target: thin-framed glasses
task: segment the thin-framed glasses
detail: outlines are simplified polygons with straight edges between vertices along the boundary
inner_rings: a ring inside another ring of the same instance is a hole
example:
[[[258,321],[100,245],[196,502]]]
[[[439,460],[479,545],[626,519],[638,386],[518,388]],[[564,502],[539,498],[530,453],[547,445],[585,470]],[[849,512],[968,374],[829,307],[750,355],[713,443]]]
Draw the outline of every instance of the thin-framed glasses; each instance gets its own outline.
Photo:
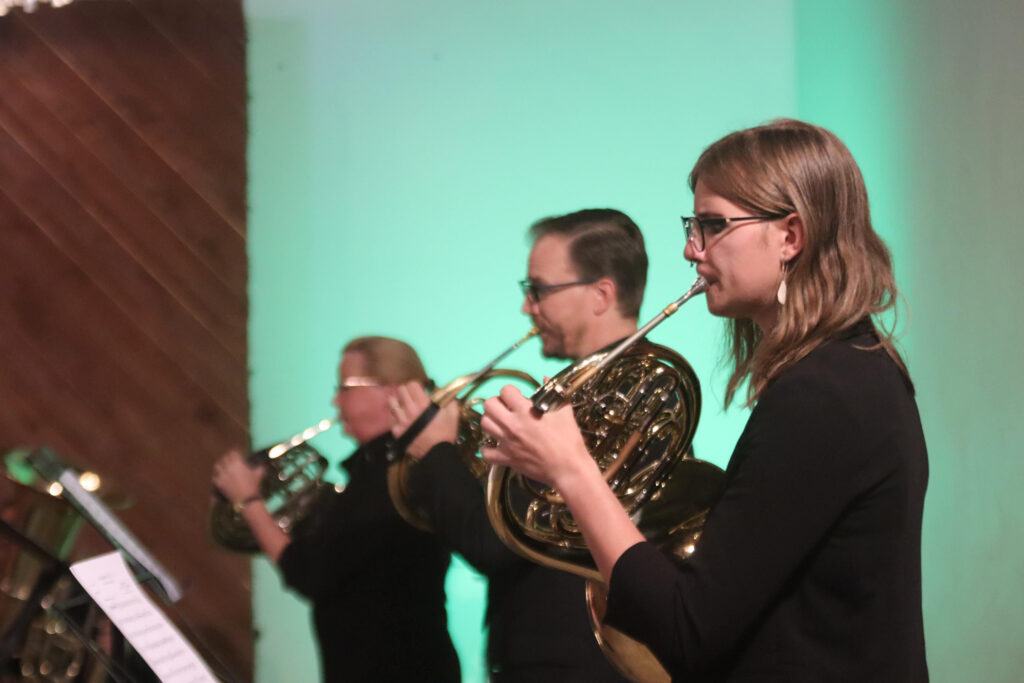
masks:
[[[385,386],[380,380],[371,377],[361,376],[350,376],[341,381],[336,388],[336,392],[343,392],[355,388]]]
[[[730,224],[746,221],[754,221],[758,222],[783,218],[789,214],[775,214],[770,215],[735,217],[728,218],[720,217],[703,218],[695,216],[685,216],[681,217],[685,235],[687,241],[693,244],[694,248],[700,251],[704,251],[709,237],[714,237],[724,232]]]
[[[525,297],[533,303],[538,303],[542,297],[546,294],[556,290],[573,286],[596,283],[598,279],[588,279],[562,283],[552,284],[539,284],[527,279],[519,281],[519,284]]]

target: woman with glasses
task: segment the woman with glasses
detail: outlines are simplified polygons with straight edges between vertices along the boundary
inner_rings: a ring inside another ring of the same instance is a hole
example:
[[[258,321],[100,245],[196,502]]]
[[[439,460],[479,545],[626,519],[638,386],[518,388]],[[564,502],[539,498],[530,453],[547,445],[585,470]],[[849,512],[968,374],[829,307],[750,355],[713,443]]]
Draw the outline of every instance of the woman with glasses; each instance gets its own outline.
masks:
[[[724,489],[712,509],[694,555],[679,564],[645,541],[620,506],[586,451],[569,408],[537,418],[529,401],[511,387],[487,402],[483,428],[499,442],[483,456],[555,486],[566,500],[610,589],[606,622],[647,644],[678,681],[927,681],[921,609],[920,546],[922,508],[928,473],[926,450],[910,378],[890,334],[873,319],[893,308],[897,294],[889,252],[872,228],[865,186],[859,169],[846,147],[831,132],[799,121],[781,120],[726,136],[704,151],[690,174],[695,216],[682,219],[688,237],[685,256],[708,282],[708,311],[726,319],[733,370],[726,387],[726,405],[739,396],[753,410],[729,462]]]
[[[213,483],[239,509],[267,557],[280,567],[285,584],[311,600],[325,681],[460,681],[460,667],[447,629],[444,583],[450,557],[436,536],[415,529],[402,520],[392,505],[387,488],[387,469],[393,458],[390,430],[394,422],[390,406],[400,383],[428,381],[416,352],[406,343],[385,337],[360,337],[346,344],[339,367],[339,383],[333,401],[345,432],[359,443],[359,448],[341,464],[350,475],[343,491],[327,490],[314,512],[289,535],[281,530],[260,499],[259,485],[264,470],[246,464],[240,451],[229,452],[215,465]]]

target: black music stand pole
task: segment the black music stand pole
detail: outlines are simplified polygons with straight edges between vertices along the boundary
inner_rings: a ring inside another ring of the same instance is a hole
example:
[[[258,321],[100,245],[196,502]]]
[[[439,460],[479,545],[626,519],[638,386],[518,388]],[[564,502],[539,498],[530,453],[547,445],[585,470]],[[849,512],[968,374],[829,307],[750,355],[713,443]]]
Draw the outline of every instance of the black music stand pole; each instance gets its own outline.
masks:
[[[134,679],[127,671],[127,653],[124,647],[124,638],[111,623],[112,633],[111,653],[107,653],[75,618],[70,613],[70,609],[92,602],[88,594],[83,591],[78,597],[52,604],[51,609],[58,614],[69,629],[104,668],[113,683],[133,683]]]
[[[40,573],[25,604],[6,632],[0,635],[0,671],[4,671],[25,639],[32,620],[41,609],[41,601],[61,576],[69,570],[69,566],[37,543],[0,518],[0,532],[12,537],[18,543],[47,562],[49,566]]]
[[[7,630],[0,637],[0,674],[6,671],[24,642],[33,619],[43,610],[42,600],[62,576],[70,573],[70,566],[4,520],[0,519],[0,533],[10,536],[20,545],[46,562],[48,566],[40,574],[22,608]],[[132,679],[123,672],[126,655],[107,654],[70,614],[67,609],[75,606],[75,598],[50,605],[77,638],[104,667],[114,683],[131,683]],[[117,631],[113,638],[121,641],[120,648],[123,653],[123,636]],[[151,580],[155,579],[146,572],[146,577]],[[81,596],[76,600],[81,601]]]

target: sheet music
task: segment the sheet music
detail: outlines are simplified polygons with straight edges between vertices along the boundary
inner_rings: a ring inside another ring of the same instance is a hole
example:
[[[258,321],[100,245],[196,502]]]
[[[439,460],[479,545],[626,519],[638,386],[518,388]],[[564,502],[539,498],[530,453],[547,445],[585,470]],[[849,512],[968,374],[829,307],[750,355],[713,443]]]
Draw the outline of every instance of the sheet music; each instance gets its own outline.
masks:
[[[110,619],[163,683],[189,683],[214,682],[218,680],[189,642],[182,635],[176,627],[139,586],[120,552],[112,552],[72,564],[70,570],[81,586]]]

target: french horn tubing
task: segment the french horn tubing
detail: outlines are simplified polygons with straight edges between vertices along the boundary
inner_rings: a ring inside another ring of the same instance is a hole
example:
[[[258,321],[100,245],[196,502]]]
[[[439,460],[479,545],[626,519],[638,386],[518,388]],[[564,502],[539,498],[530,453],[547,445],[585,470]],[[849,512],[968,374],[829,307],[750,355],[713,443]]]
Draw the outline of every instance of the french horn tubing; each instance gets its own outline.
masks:
[[[405,449],[423,430],[438,411],[452,401],[457,400],[460,405],[459,429],[455,442],[461,461],[483,485],[490,466],[477,456],[484,434],[480,425],[481,415],[476,408],[483,399],[473,397],[474,392],[486,382],[498,376],[522,382],[534,387],[540,386],[529,374],[522,371],[496,368],[497,364],[539,332],[535,326],[525,335],[476,372],[458,377],[430,394],[430,404],[395,442],[392,450],[399,455],[388,471],[388,490],[394,506],[402,518],[412,526],[425,531],[433,531],[432,526],[426,514],[414,505],[408,490],[408,479],[411,468],[415,467],[417,461],[404,453]]]
[[[706,291],[707,282],[699,277],[684,295],[664,308],[658,315],[610,351],[598,352],[580,359],[546,382],[530,397],[535,410],[542,414],[570,404],[588,450],[602,471],[605,480],[645,538],[679,561],[693,553],[709,508],[720,492],[725,473],[714,465],[694,458],[690,447],[700,413],[700,388],[696,375],[685,359],[673,350],[647,341],[645,335],[690,299]],[[487,485],[487,513],[498,536],[513,550],[535,563],[576,574],[587,580],[587,601],[596,638],[608,658],[625,676],[635,681],[669,681],[669,675],[645,646],[622,633],[602,625],[607,588],[590,555],[587,545],[563,498],[553,489],[496,464],[490,470]]]

